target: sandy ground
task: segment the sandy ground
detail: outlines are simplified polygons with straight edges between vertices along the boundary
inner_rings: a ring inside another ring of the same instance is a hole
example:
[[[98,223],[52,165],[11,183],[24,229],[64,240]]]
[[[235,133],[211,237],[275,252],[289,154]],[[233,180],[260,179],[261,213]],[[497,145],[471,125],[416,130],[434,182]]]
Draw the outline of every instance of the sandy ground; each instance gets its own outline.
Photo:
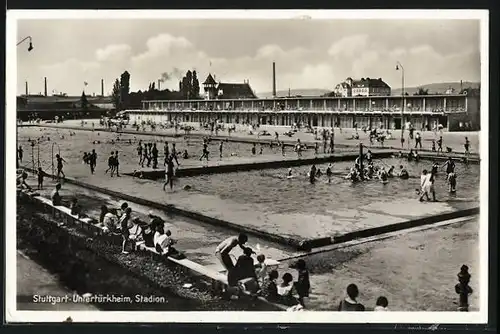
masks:
[[[309,256],[305,259],[311,274],[312,293],[310,301],[312,307],[317,310],[329,310],[336,309],[339,303],[345,296],[345,289],[351,283],[355,283],[360,291],[359,301],[369,308],[374,308],[377,297],[382,296],[388,297],[390,309],[400,311],[456,311],[458,307],[458,296],[454,290],[454,285],[458,283],[457,275],[463,263],[467,265],[472,276],[470,285],[474,291],[469,300],[470,310],[479,310],[479,242],[478,238],[479,220],[475,218],[464,222],[418,232],[408,233],[401,236],[347,248],[341,250]]]

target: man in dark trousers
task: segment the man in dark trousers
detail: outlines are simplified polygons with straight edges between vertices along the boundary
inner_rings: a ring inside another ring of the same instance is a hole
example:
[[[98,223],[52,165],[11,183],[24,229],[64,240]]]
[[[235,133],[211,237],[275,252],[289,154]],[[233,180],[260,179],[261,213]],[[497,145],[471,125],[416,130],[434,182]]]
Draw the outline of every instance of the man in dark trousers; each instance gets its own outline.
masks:
[[[92,174],[94,174],[97,161],[97,155],[95,151],[95,149],[93,149],[91,155],[90,153],[89,162],[91,173]]]

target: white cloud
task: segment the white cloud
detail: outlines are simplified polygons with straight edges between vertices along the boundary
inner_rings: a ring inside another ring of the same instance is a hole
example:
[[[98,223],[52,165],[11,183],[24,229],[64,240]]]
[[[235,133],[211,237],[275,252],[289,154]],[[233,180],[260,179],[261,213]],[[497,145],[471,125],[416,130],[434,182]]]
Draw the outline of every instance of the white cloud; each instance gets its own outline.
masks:
[[[50,77],[50,82],[71,94],[77,94],[83,81],[89,81],[89,89],[100,92],[100,78],[105,78],[106,92],[110,91],[112,83],[125,69],[131,73],[131,90],[145,89],[151,81],[157,81],[163,72],[171,73],[171,80],[162,84],[163,88],[178,89],[178,80],[187,69],[196,69],[201,83],[209,72],[216,75],[218,80],[232,82],[241,82],[248,79],[256,92],[264,92],[272,90],[272,61],[276,62],[278,89],[299,88],[332,88],[339,82],[349,76],[356,78],[365,77],[382,78],[391,85],[399,87],[401,81],[400,72],[395,71],[395,62],[399,61],[404,65],[407,86],[451,80],[479,80],[479,62],[478,53],[472,50],[465,50],[461,53],[441,54],[430,45],[417,45],[410,48],[399,46],[389,49],[379,43],[370,40],[367,35],[351,35],[336,41],[326,50],[319,48],[304,49],[300,47],[284,48],[276,44],[263,45],[255,50],[253,55],[233,58],[215,57],[203,51],[186,38],[167,34],[159,34],[148,39],[145,43],[145,49],[139,53],[133,54],[131,47],[126,44],[113,44],[95,51],[95,59],[88,60],[70,59],[65,62],[39,67],[37,75]]]
[[[131,53],[131,46],[124,44],[119,44],[117,45],[109,45],[104,48],[96,50],[95,56],[98,61],[118,61],[129,60]]]
[[[364,34],[358,35],[353,35],[342,38],[330,46],[329,51],[328,49],[328,54],[332,56],[356,56],[360,54],[366,48],[368,44],[369,36]]]

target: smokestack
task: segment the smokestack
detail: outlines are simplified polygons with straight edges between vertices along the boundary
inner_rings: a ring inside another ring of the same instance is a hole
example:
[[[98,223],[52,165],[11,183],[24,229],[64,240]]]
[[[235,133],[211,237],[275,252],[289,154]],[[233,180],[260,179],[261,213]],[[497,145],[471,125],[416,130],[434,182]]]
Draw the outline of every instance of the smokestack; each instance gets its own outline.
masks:
[[[276,97],[276,75],[275,62],[273,62],[273,97]]]
[[[47,79],[48,78],[44,77],[44,96],[47,96]]]
[[[28,96],[29,95],[28,82],[27,80],[25,83],[25,95]]]
[[[158,91],[162,90],[160,88],[160,86],[161,81],[159,78],[158,81]]]
[[[104,96],[104,81],[105,80],[101,79],[101,96]]]

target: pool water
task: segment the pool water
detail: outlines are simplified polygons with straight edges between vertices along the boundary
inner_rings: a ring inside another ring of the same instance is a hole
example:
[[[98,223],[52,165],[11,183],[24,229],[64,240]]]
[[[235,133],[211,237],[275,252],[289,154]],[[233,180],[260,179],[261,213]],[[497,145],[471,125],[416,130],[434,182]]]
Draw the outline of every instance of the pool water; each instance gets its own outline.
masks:
[[[54,144],[54,155],[60,151],[61,155],[67,162],[64,171],[70,171],[68,175],[78,177],[77,173],[81,170],[87,175],[89,167],[74,169],[74,166],[82,167],[82,160],[84,152],[91,152],[94,148],[98,156],[97,168],[107,168],[107,160],[111,152],[119,150],[120,167],[123,172],[131,172],[139,167],[138,163],[137,146],[140,139],[143,143],[156,142],[159,153],[159,168],[163,168],[164,157],[163,152],[164,142],[168,141],[171,151],[172,143],[176,143],[176,148],[178,152],[188,151],[189,159],[183,159],[179,156],[179,162],[185,166],[201,166],[200,158],[202,150],[202,139],[167,138],[153,135],[142,135],[120,134],[106,132],[74,131],[76,135],[70,136],[70,131],[66,129],[43,128],[37,127],[24,127],[18,129],[18,146],[22,145],[24,152],[24,157],[22,165],[32,166],[32,151],[28,139],[34,139],[44,136],[40,143],[40,162],[45,171],[50,171],[52,160],[52,148]],[[252,157],[252,144],[226,141],[223,145],[223,161],[232,160],[236,161],[241,158],[245,158],[248,163],[248,157]],[[281,149],[274,145],[272,149],[269,145],[262,145],[263,152],[260,156],[260,145],[256,144],[256,156],[265,157],[271,159],[281,159]],[[219,160],[219,141],[213,141],[209,143],[210,160]],[[303,157],[314,157],[314,149],[309,149],[303,152]],[[286,156],[296,156],[291,147],[286,147]],[[344,148],[336,148],[336,151],[352,151],[356,148],[342,147]],[[38,148],[35,146],[34,155],[35,165],[38,160]],[[93,144],[94,141],[100,141],[100,143]],[[46,141],[49,136],[51,141]]]
[[[291,179],[286,178],[288,168],[270,170],[207,175],[182,178],[183,184],[188,184],[193,187],[194,191],[214,195],[240,203],[249,203],[260,204],[264,211],[275,213],[300,213],[327,214],[331,210],[338,208],[348,209],[367,205],[376,201],[394,201],[404,198],[417,198],[415,189],[420,188],[420,173],[425,168],[430,170],[431,165],[430,161],[413,162],[409,163],[403,159],[390,158],[392,159],[375,160],[375,165],[384,166],[395,166],[397,170],[401,164],[405,166],[411,177],[407,180],[392,177],[387,184],[382,184],[379,180],[375,180],[353,183],[343,178],[353,164],[352,162],[340,162],[333,165],[334,176],[328,184],[326,176],[321,176],[315,184],[310,184],[307,176],[310,166],[305,166],[293,168],[293,172],[296,177]],[[449,195],[445,171],[439,171],[435,184],[436,196],[439,201],[454,201],[458,199],[474,201],[479,200],[479,165],[456,164],[457,180],[457,195]],[[325,172],[327,164],[316,166]]]

